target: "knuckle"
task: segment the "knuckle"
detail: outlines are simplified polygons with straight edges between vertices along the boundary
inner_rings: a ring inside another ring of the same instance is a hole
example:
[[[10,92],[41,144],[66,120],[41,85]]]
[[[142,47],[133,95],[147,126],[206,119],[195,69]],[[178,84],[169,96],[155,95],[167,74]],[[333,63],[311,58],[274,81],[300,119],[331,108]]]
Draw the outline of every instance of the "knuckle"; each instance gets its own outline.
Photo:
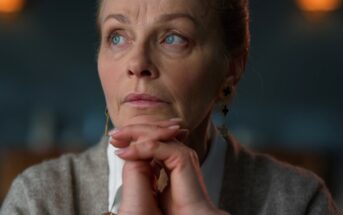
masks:
[[[150,151],[155,151],[159,146],[159,142],[151,140],[148,140],[144,142],[143,146],[145,150]]]
[[[196,164],[198,161],[198,156],[196,152],[194,150],[183,146],[179,148],[178,151],[176,155],[171,157],[170,162],[172,165],[173,166],[178,166],[181,168],[183,168],[187,166]]]
[[[151,126],[150,128],[151,130],[149,131],[151,131],[149,135],[150,138],[153,139],[159,139],[160,135],[163,130],[164,129],[158,126]]]

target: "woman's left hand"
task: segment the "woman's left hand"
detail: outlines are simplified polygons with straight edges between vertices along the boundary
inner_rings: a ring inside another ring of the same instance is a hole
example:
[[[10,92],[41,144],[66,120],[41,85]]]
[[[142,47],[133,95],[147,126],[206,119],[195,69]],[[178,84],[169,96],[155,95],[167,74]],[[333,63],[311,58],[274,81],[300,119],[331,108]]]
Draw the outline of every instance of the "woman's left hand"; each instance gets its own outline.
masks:
[[[130,162],[135,161],[150,163],[152,160],[162,162],[163,165],[169,176],[169,185],[158,198],[160,202],[156,203],[157,205],[161,204],[164,214],[181,214],[227,214],[213,206],[207,194],[206,189],[201,174],[198,157],[195,151],[183,144],[180,139],[185,136],[186,131],[181,129],[176,124],[169,127],[164,127],[158,124],[141,124],[129,125],[118,130],[113,134],[111,144],[120,149],[115,153],[120,157],[125,160]],[[147,194],[142,193],[140,196],[144,197]],[[165,125],[165,121],[160,123]]]

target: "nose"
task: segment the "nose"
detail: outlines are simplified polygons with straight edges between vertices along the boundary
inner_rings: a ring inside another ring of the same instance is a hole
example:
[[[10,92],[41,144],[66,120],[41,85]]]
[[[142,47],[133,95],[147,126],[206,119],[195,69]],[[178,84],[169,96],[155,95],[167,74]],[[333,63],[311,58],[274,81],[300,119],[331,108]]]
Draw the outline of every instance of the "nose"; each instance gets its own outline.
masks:
[[[136,48],[132,48],[136,50],[132,50],[132,54],[129,60],[127,71],[127,75],[131,78],[135,77],[138,78],[143,78],[154,79],[158,77],[158,72],[152,61],[150,52],[147,48],[141,47],[137,47]]]

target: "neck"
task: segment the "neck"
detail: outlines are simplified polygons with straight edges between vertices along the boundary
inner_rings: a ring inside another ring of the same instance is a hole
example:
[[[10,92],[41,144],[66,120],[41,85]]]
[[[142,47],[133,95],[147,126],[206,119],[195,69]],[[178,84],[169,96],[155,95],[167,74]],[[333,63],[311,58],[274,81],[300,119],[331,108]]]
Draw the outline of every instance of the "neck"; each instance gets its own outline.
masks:
[[[210,127],[211,123],[210,118],[211,113],[209,113],[207,117],[194,129],[191,132],[189,136],[186,141],[186,144],[194,150],[195,150],[198,156],[201,165],[206,158],[208,150],[209,150],[212,137],[211,136]]]

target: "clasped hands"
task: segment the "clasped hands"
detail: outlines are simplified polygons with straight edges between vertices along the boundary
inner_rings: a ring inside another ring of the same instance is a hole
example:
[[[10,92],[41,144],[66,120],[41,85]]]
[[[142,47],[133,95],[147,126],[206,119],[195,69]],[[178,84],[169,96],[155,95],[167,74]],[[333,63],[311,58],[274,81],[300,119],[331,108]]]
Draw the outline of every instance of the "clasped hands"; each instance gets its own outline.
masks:
[[[119,215],[193,215],[191,214],[201,215],[228,214],[214,207],[207,194],[205,186],[201,174],[197,153],[183,143],[188,134],[188,130],[180,128],[181,119],[172,119],[168,120],[148,123],[136,124],[131,124],[110,132],[111,139],[110,143],[119,149],[115,152],[118,156],[126,161],[123,170],[123,190],[121,204],[119,210]],[[164,168],[169,178],[168,185],[161,193],[156,192],[156,179],[160,171],[161,166]]]

